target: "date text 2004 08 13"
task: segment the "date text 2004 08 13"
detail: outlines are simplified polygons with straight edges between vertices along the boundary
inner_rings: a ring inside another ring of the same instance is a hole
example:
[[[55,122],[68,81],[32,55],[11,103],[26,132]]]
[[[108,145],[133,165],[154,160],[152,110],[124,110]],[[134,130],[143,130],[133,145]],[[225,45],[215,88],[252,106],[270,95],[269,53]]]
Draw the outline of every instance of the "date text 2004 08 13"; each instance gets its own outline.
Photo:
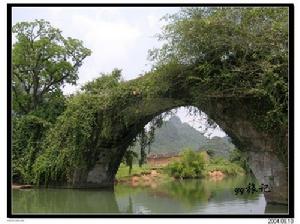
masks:
[[[293,224],[294,222],[294,218],[269,218],[268,220],[268,224]]]

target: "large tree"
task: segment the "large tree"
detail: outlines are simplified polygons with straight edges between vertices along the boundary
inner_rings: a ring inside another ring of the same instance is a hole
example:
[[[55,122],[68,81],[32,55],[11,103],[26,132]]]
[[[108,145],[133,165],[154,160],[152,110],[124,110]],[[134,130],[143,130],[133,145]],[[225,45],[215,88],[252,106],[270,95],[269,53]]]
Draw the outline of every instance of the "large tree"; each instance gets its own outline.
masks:
[[[41,104],[43,104],[52,93],[60,91],[60,87],[66,84],[75,84],[78,77],[78,69],[82,64],[84,59],[91,54],[91,50],[84,47],[82,41],[68,37],[63,37],[59,29],[52,27],[50,23],[44,20],[36,20],[32,22],[20,22],[15,24],[12,29],[13,34],[15,34],[16,41],[13,45],[12,56],[12,61],[13,83],[12,87],[13,93],[13,108],[15,113],[20,114],[26,114],[36,109]]]
[[[24,183],[31,183],[32,177],[32,165],[39,154],[42,150],[42,143],[47,131],[66,107],[66,99],[62,92],[61,87],[66,84],[75,84],[78,77],[78,70],[85,58],[91,54],[90,50],[84,47],[82,41],[68,37],[68,38],[63,37],[60,30],[51,26],[49,22],[42,20],[36,20],[32,22],[21,22],[14,25],[12,30],[16,40],[13,46],[12,53],[12,63],[13,81],[12,85],[13,97],[13,109],[14,113],[13,122],[12,173],[13,171],[13,181]]]

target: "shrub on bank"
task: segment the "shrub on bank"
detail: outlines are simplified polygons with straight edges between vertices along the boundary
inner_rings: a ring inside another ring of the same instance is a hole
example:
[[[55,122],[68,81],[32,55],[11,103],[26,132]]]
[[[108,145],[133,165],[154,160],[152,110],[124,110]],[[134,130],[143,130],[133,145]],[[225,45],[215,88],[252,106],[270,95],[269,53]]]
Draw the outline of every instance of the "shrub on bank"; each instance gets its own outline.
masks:
[[[219,157],[210,159],[208,155],[205,151],[199,152],[195,152],[189,149],[185,149],[181,154],[180,160],[169,164],[166,168],[167,173],[171,176],[182,179],[189,178],[200,178],[206,176],[208,176],[210,172],[216,171],[220,171],[227,176],[231,176],[244,175],[245,171],[242,167],[235,163],[233,163],[223,158]]]
[[[205,167],[206,161],[207,156],[205,152],[195,152],[190,149],[186,149],[181,153],[181,157],[182,156],[180,160],[169,164],[166,168],[168,174],[176,178],[198,178],[203,176],[203,172]]]

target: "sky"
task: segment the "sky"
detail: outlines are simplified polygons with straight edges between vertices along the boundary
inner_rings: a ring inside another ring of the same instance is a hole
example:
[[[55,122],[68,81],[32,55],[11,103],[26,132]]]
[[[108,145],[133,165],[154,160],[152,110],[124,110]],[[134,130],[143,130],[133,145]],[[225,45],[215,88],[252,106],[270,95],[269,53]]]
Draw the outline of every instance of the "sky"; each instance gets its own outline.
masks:
[[[178,11],[180,7],[66,7],[14,7],[12,14],[12,24],[23,21],[32,21],[36,19],[43,19],[50,22],[52,26],[61,29],[63,37],[69,37],[76,38],[83,41],[84,46],[92,50],[92,55],[86,58],[79,71],[79,79],[76,86],[67,85],[64,89],[64,93],[68,94],[80,89],[81,85],[96,78],[102,73],[110,72],[115,68],[122,69],[122,76],[124,80],[128,80],[136,78],[150,69],[152,64],[147,58],[149,49],[160,47],[162,43],[158,41],[155,35],[159,33],[165,22],[161,18],[167,14],[172,14]],[[198,130],[202,131],[206,121],[205,117],[195,116],[189,116],[186,108],[179,108],[176,113],[184,123],[185,121]],[[215,129],[209,129],[205,135],[212,137],[217,136],[223,137],[226,134],[218,127]]]

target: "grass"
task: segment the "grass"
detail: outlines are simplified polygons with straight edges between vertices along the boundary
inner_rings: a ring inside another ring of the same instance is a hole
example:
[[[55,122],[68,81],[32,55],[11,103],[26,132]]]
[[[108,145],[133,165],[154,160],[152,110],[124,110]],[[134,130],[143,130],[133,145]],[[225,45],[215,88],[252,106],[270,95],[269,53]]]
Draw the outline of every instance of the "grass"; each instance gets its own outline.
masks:
[[[134,176],[141,176],[144,174],[148,175],[149,178],[151,183],[160,185],[175,180],[171,176],[166,173],[165,170],[156,166],[152,166],[148,164],[144,164],[141,168],[138,164],[133,164],[132,170],[131,174],[128,173],[129,169],[125,164],[121,164],[118,171],[116,175],[116,179],[119,181],[124,181],[128,183],[130,183],[131,177]],[[145,180],[143,178],[139,178],[138,180],[138,184],[142,186],[146,184]],[[153,177],[152,175],[151,177],[151,170],[153,170],[154,169],[158,171],[158,176]]]
[[[230,176],[244,175],[245,173],[243,169],[239,166],[236,164],[232,163],[227,165],[226,165],[208,164],[205,170],[205,174],[208,175],[209,172],[216,171],[220,171],[225,174],[225,175]]]
[[[129,174],[129,167],[122,163],[119,168],[117,173],[116,176],[117,179],[128,177],[136,175],[140,175],[144,173],[149,173],[151,171],[151,167],[147,164],[145,164],[141,167],[140,168],[138,164],[133,164],[131,174]]]
[[[229,176],[245,175],[245,170],[239,165],[222,158],[213,158],[215,159],[211,159],[209,163],[206,165],[205,169],[205,173],[207,176],[209,172],[216,171],[220,171],[226,175]]]

